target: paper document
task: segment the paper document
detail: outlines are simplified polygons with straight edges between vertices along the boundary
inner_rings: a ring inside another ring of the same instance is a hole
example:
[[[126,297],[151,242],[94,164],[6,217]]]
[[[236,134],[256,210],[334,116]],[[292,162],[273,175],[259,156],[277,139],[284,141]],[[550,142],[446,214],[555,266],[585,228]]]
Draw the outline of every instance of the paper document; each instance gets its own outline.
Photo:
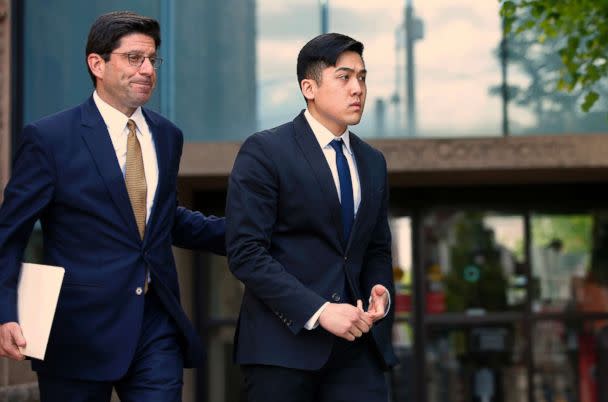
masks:
[[[43,360],[45,355],[46,349],[53,320],[64,275],[65,269],[61,267],[28,263],[23,263],[19,280],[17,298],[18,296],[18,320],[27,344],[25,348],[21,348],[21,353],[32,358]]]

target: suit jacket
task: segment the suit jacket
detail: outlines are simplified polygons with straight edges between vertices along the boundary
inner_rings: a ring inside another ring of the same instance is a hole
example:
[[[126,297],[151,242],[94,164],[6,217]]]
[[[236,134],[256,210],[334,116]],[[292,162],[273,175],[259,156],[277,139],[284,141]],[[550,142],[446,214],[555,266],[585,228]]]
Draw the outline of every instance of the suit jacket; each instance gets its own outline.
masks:
[[[36,220],[40,219],[43,236],[44,263],[64,267],[66,271],[44,361],[33,361],[33,369],[71,378],[102,380],[118,379],[125,373],[134,355],[143,318],[144,298],[137,289],[144,286],[146,267],[150,270],[153,287],[182,333],[186,366],[196,365],[203,357],[203,350],[198,337],[180,305],[177,275],[171,246],[206,249],[218,253],[225,253],[224,238],[225,226],[223,218],[209,217],[177,206],[176,183],[183,142],[182,132],[168,120],[148,110],[142,110],[153,137],[157,155],[159,175],[158,185],[143,242],[139,235],[124,181],[107,128],[91,96],[81,105],[40,120],[24,128],[21,144],[17,151],[11,179],[6,187],[3,205],[0,209],[0,323],[17,321],[16,302],[16,288],[23,252]]]
[[[391,239],[387,217],[388,192],[386,164],[383,155],[350,132],[350,142],[357,166],[361,187],[361,201],[349,239],[342,238],[341,206],[329,166],[303,112],[290,123],[252,135],[243,144],[237,156],[229,182],[226,214],[227,218],[226,238],[230,270],[246,285],[235,338],[235,360],[241,364],[263,364],[302,369],[317,369],[327,362],[335,337],[320,327],[309,331],[303,326],[326,301],[362,299],[366,305],[373,285],[382,284],[393,293]],[[386,367],[396,362],[391,343],[392,314],[374,325],[372,332],[374,342]]]

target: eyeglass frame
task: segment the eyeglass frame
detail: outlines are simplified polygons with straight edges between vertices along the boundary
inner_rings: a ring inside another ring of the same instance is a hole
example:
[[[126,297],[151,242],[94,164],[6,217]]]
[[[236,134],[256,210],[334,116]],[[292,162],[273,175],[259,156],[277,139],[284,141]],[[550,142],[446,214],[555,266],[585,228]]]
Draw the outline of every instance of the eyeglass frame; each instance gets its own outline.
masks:
[[[145,56],[140,54],[134,53],[116,52],[112,52],[108,54],[114,54],[127,56],[127,60],[132,67],[140,68],[143,64],[146,58],[149,60],[153,68],[153,69],[157,70],[163,62],[163,58],[156,56]],[[137,58],[141,57],[141,61],[138,65],[136,62],[132,61],[132,57],[137,57]]]

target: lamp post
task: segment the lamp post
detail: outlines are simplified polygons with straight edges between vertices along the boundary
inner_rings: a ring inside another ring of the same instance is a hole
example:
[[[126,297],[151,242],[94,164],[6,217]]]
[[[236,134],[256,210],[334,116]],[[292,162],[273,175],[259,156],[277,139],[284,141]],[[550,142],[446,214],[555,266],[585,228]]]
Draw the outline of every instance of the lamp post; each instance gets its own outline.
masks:
[[[414,49],[414,45],[416,41],[422,39],[424,35],[423,30],[423,22],[414,15],[413,6],[413,0],[406,0],[405,15],[405,42],[406,64],[406,105],[407,127],[407,136],[416,136],[417,132],[415,101],[415,72]]]

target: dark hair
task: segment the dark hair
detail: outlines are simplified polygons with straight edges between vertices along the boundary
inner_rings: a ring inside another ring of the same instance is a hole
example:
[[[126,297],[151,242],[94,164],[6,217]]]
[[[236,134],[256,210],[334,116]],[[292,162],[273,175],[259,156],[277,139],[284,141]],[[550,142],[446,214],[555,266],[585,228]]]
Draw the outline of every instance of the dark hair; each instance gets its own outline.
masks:
[[[86,48],[86,57],[92,53],[100,54],[106,62],[109,60],[111,52],[120,46],[120,40],[125,36],[134,33],[140,33],[152,37],[158,50],[161,43],[160,34],[160,27],[157,20],[128,11],[116,11],[99,16],[92,26],[89,33]],[[96,78],[89,68],[88,70],[94,85],[96,85]]]
[[[335,65],[337,60],[341,54],[347,51],[353,51],[362,56],[364,45],[360,42],[355,40],[345,35],[337,33],[328,33],[317,36],[311,40],[300,50],[297,61],[297,70],[298,86],[300,87],[302,80],[307,79],[313,79],[320,84],[322,69]]]

